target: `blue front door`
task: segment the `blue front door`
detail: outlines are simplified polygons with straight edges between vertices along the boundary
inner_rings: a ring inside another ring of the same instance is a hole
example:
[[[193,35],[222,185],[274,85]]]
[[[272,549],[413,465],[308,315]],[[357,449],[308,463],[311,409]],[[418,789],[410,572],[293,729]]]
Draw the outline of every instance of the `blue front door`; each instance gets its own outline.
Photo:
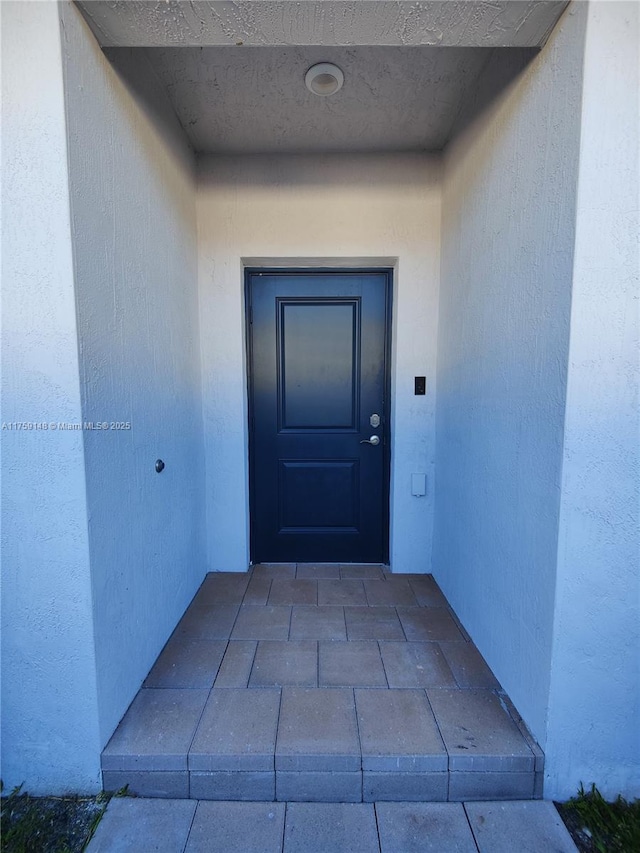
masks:
[[[251,546],[253,562],[386,562],[388,557],[388,473],[389,467],[388,368],[391,271],[247,271],[248,340],[250,428]]]

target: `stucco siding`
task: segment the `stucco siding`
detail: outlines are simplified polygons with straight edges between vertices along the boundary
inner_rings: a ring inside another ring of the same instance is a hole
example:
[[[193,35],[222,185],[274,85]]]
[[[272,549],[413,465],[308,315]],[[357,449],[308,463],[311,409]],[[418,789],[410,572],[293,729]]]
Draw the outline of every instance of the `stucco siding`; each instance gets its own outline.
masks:
[[[640,25],[637,3],[590,3],[587,25],[570,344],[558,559],[557,589],[549,709],[547,795],[558,799],[572,794],[578,783],[595,781],[606,796],[640,796],[640,519],[639,318],[638,305],[640,258],[639,235],[639,89]]]
[[[487,102],[484,93],[497,66],[490,60],[480,80],[475,98],[461,119],[458,134],[446,152],[443,191],[443,250],[438,363],[437,449],[434,574],[473,638],[543,747],[545,743],[553,628],[558,524],[575,220],[585,6],[577,3],[566,13],[543,50],[495,100]]]
[[[99,789],[98,697],[94,655],[83,432],[65,427],[82,421],[72,258],[66,135],[59,21],[56,3],[2,2],[2,28],[2,520],[2,778],[7,789],[24,782],[31,794],[68,791],[94,792]],[[39,425],[39,429],[15,428],[15,424]]]
[[[204,575],[204,471],[200,388],[195,201],[195,159],[158,82],[144,62],[136,69],[134,90],[107,61],[77,8],[66,2],[61,6],[64,38],[64,66],[69,135],[69,169],[84,422],[129,423],[131,428],[85,432],[85,447],[101,740],[109,738]],[[154,468],[158,457],[167,465],[160,475]]]

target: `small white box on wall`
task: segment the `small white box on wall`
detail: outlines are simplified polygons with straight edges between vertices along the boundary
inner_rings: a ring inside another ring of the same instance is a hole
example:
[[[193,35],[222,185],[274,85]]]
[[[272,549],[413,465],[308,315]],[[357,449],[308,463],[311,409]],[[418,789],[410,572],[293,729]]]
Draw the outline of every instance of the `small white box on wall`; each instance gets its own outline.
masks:
[[[411,492],[413,496],[426,496],[426,474],[415,473],[411,475]]]

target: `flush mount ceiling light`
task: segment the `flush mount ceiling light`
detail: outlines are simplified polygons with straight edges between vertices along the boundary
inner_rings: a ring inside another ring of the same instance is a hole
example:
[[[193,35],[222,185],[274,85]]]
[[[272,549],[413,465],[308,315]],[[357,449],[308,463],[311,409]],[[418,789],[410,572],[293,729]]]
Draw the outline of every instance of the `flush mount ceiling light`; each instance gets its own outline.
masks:
[[[314,94],[321,96],[327,96],[332,95],[340,90],[344,82],[344,75],[341,69],[333,63],[328,63],[324,62],[313,65],[307,72],[305,76],[305,83],[307,88]]]

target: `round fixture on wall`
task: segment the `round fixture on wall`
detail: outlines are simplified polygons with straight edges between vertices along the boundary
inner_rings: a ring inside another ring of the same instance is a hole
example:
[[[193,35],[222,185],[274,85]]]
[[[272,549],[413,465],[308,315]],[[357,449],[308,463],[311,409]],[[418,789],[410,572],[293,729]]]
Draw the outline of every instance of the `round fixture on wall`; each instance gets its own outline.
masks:
[[[339,67],[332,63],[323,62],[314,65],[306,72],[305,79],[306,87],[314,94],[321,96],[327,96],[332,95],[340,90],[344,82],[344,75],[342,71]]]

